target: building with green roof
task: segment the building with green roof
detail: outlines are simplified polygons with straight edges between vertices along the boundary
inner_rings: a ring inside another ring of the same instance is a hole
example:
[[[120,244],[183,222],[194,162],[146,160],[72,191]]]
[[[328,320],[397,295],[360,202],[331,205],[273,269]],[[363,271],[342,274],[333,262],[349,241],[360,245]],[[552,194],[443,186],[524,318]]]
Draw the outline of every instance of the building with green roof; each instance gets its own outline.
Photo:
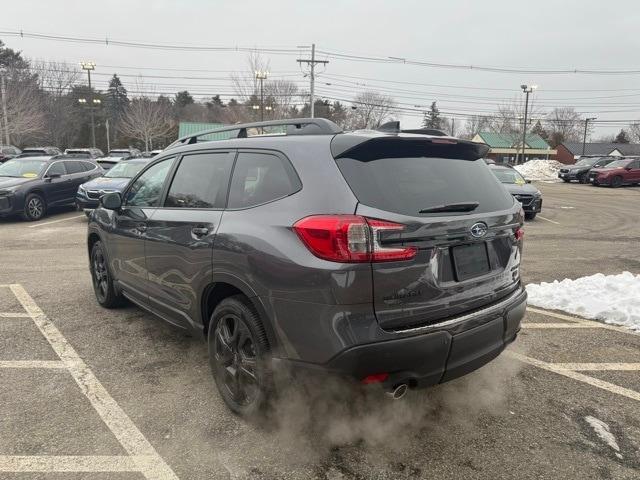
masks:
[[[480,143],[485,143],[491,148],[488,157],[501,163],[514,161],[517,156],[521,156],[522,152],[522,135],[516,134],[488,132],[480,132],[473,137],[472,141]],[[536,158],[543,158],[548,159],[556,155],[557,151],[551,147],[543,138],[536,134],[527,134],[525,144],[525,160]]]

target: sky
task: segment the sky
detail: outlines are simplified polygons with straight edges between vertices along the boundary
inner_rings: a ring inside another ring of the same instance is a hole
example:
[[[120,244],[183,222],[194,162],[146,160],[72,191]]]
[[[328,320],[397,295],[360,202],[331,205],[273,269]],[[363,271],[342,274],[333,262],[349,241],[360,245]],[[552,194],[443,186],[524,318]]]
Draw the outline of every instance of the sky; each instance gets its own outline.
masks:
[[[181,1],[138,0],[99,2],[58,0],[54,1],[4,1],[0,23],[0,32],[18,31],[76,37],[177,45],[262,48],[288,51],[261,54],[269,63],[270,77],[288,79],[308,90],[308,79],[295,59],[309,57],[308,48],[297,48],[315,43],[320,58],[330,62],[320,67],[316,92],[327,99],[351,100],[362,90],[375,90],[392,96],[404,110],[401,119],[405,127],[418,127],[422,109],[436,100],[441,112],[453,114],[461,121],[470,114],[488,114],[502,104],[523,100],[520,84],[539,86],[531,100],[538,118],[555,106],[572,106],[586,117],[597,117],[594,136],[615,133],[629,121],[640,119],[640,3],[636,0],[544,0],[525,2],[512,0],[384,1],[253,1],[191,0]],[[95,61],[94,81],[97,87],[105,87],[110,75],[118,73],[129,90],[151,90],[160,93],[187,89],[201,98],[221,92],[226,100],[234,92],[229,73],[247,71],[246,51],[192,51],[122,47],[111,44],[85,44],[28,38],[0,33],[5,44],[30,58],[77,63],[82,60]],[[544,73],[540,70],[625,70],[623,74]],[[445,68],[405,63],[388,57],[425,62],[466,66],[462,68]],[[525,72],[489,72],[467,66],[503,68]],[[335,53],[371,57],[377,61],[340,58]]]

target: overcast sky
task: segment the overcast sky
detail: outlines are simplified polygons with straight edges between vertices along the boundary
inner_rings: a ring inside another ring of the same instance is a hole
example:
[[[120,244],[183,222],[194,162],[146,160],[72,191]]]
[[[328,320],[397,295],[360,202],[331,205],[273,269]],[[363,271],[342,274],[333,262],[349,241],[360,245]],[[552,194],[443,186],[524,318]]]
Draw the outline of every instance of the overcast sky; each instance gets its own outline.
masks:
[[[108,2],[5,0],[1,10],[0,29],[74,36],[171,44],[291,48],[315,42],[319,50],[382,57],[393,57],[452,64],[509,67],[520,69],[565,69],[640,70],[640,1],[548,0],[529,2],[509,0],[387,1],[267,1],[130,1],[112,0]],[[407,109],[437,100],[441,111],[463,114],[487,114],[500,103],[523,98],[518,86],[523,83],[539,85],[533,101],[544,112],[556,104],[575,106],[578,111],[601,120],[640,119],[640,74],[611,75],[503,73],[332,59],[319,79],[318,92],[331,98],[352,99],[360,89],[385,90]],[[31,58],[77,62],[84,59],[96,61],[96,85],[104,86],[110,74],[117,72],[130,90],[134,90],[135,74],[145,75],[144,85],[159,92],[172,92],[185,88],[201,94],[233,93],[227,72],[247,69],[245,52],[184,52],[79,44],[12,37],[0,34],[5,43]],[[269,55],[271,74],[307,85],[294,55]],[[619,131],[621,124],[597,127],[596,135]],[[407,127],[419,124],[418,116],[404,115]],[[179,78],[153,78],[149,76],[184,77],[205,77],[194,80]],[[412,82],[426,85],[410,85],[392,82]],[[186,72],[193,69],[210,70],[206,72]]]

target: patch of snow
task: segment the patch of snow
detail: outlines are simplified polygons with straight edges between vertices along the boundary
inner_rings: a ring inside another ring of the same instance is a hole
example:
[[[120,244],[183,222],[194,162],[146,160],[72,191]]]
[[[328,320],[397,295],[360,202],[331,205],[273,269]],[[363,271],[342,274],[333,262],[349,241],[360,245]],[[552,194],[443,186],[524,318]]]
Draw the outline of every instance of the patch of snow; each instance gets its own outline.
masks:
[[[545,282],[538,284],[528,284],[526,288],[530,305],[542,308],[560,310],[587,318],[624,326],[634,330],[640,331],[640,276],[626,271],[616,275],[605,275],[601,273],[576,279],[566,279],[549,283]]]
[[[558,181],[558,170],[563,167],[563,164],[555,160],[531,160],[521,165],[516,165],[514,168],[524,176],[527,180],[546,181]]]
[[[602,440],[615,451],[616,456],[621,459],[623,458],[620,452],[620,448],[616,440],[615,436],[611,433],[609,425],[602,421],[592,416],[586,416],[585,419],[589,425],[590,425],[601,440]]]

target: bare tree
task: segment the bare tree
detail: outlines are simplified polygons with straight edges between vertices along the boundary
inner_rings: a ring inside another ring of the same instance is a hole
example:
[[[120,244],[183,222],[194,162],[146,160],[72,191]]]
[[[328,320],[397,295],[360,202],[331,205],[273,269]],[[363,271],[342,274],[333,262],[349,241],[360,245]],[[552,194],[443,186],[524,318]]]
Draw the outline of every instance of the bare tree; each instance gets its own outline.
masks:
[[[492,122],[492,118],[487,116],[474,115],[468,118],[465,123],[465,127],[462,135],[465,138],[471,139],[477,134],[482,131],[490,129],[490,126]]]
[[[167,135],[173,127],[173,121],[171,113],[171,107],[165,102],[156,101],[148,97],[139,97],[132,100],[129,105],[119,124],[119,129],[124,135],[144,142],[147,151],[153,148],[153,140]]]
[[[640,122],[636,122],[631,124],[628,126],[628,132],[632,140],[632,141],[637,142],[635,143],[640,142]]]
[[[7,123],[4,127],[4,132],[8,132],[10,138],[14,143],[22,144],[25,139],[43,132],[45,127],[45,117],[43,111],[43,99],[37,83],[21,74],[13,76],[10,70],[5,76],[6,80],[5,85],[5,101],[7,116]]]
[[[379,127],[382,123],[392,120],[395,114],[396,108],[396,102],[392,97],[373,91],[364,91],[356,96],[352,102],[353,106],[347,117],[346,123],[348,129],[369,129]]]
[[[60,97],[69,91],[72,87],[80,82],[81,76],[81,70],[75,66],[65,62],[47,61],[40,60],[32,63],[31,69],[38,75],[39,84],[41,88],[50,94],[55,97]]]
[[[571,107],[557,107],[552,110],[545,118],[544,122],[549,134],[550,141],[553,147],[568,141],[580,141],[583,125],[583,121],[578,113]]]

